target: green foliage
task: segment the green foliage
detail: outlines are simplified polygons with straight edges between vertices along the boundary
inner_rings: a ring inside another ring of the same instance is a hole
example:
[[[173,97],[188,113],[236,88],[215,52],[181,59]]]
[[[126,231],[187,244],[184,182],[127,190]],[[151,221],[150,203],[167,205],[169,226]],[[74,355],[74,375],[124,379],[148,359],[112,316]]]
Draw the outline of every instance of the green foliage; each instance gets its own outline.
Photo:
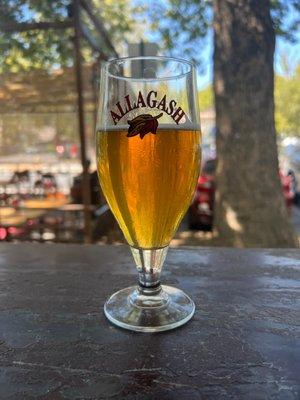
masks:
[[[211,85],[209,85],[198,93],[199,98],[199,102],[200,110],[203,111],[210,108],[214,107],[214,98],[213,89]]]
[[[213,13],[211,0],[158,0],[153,2],[148,0],[148,7],[146,13],[148,17],[152,22],[152,31],[159,32],[157,41],[161,43],[165,50],[169,50],[172,56],[184,56],[195,61],[201,66],[201,50],[205,43],[205,37],[211,33],[212,21]],[[296,41],[296,36],[299,29],[300,15],[300,5],[299,0],[271,0],[271,12],[274,25],[277,34],[291,41]],[[146,0],[140,0],[143,4]],[[259,6],[257,1],[257,8]]]
[[[199,60],[201,50],[204,44],[203,39],[207,34],[211,23],[211,17],[210,2],[205,0],[160,0],[156,1],[149,1],[145,11],[144,11],[149,21],[151,21],[151,28],[158,36],[158,41],[162,50],[169,50],[173,56],[180,56],[184,55],[194,61]],[[140,0],[141,4],[145,4],[145,0]]]
[[[159,0],[155,1],[145,0],[90,0],[96,15],[101,16],[112,42],[117,46],[121,43],[125,44],[126,38],[133,31],[135,39],[143,36],[143,31],[150,26],[155,34],[155,39],[160,45],[163,51],[169,50],[172,55],[179,56],[183,55],[201,64],[201,51],[205,43],[205,37],[211,33],[212,15],[211,1],[203,0]],[[72,42],[72,29],[64,30],[32,31],[19,33],[6,33],[0,35],[0,72],[7,71],[16,72],[33,68],[43,68],[47,69],[57,66],[68,66],[72,64],[73,47]],[[68,10],[71,0],[0,0],[0,27],[2,23],[16,22],[60,21],[68,17]],[[300,6],[297,0],[271,0],[272,8],[272,16],[277,33],[292,41],[296,39],[295,33],[299,25],[299,16]],[[90,60],[92,56],[92,50],[86,45],[83,49],[83,54],[86,61]],[[88,27],[92,27],[84,13],[82,16]],[[98,41],[102,38],[95,34]]]
[[[284,77],[280,76],[276,76],[275,81],[275,119],[277,132],[284,135],[296,135],[300,136],[300,63],[293,74],[293,75]]]
[[[60,64],[67,65],[72,51],[72,44],[70,38],[70,31],[56,31],[52,30],[46,31],[38,31],[33,31],[18,33],[5,33],[0,35],[0,72],[7,71],[15,72],[32,68],[48,68],[56,64]],[[50,21],[59,21],[64,19],[67,15],[67,7],[70,2],[66,0],[44,1],[38,1],[30,0],[26,1],[18,0],[1,0],[0,25],[4,23],[29,22]]]
[[[134,12],[135,9],[131,7],[129,0],[117,0],[119,1],[111,0],[93,0],[94,9],[100,11],[102,19],[104,23],[110,37],[112,41],[116,44],[120,42],[123,44],[127,34],[131,32],[135,27]]]
[[[274,93],[275,101],[275,121],[277,133],[284,135],[300,136],[300,63],[292,74],[284,76],[276,75],[275,80],[275,89]],[[200,110],[203,111],[214,106],[213,89],[211,84],[199,92],[199,98]]]
[[[49,69],[53,67],[72,65],[73,59],[73,54],[72,29],[58,30],[34,30],[26,32],[10,33],[1,33],[0,38],[0,72],[17,72],[30,69],[39,68]],[[52,21],[61,21],[68,17],[68,11],[71,0],[1,0],[0,11],[0,26],[4,23]],[[105,22],[105,26],[113,43],[124,42],[124,38],[131,30],[134,26],[133,14],[130,4],[130,0],[93,0],[92,4],[95,14],[101,15]],[[83,55],[86,61],[90,61],[92,54],[91,49],[84,42],[83,51]],[[82,12],[82,17],[87,23],[87,18]],[[100,36],[95,35],[96,39],[101,40]]]
[[[281,36],[288,40],[292,42],[296,42],[296,35],[299,31],[300,23],[300,5],[299,0],[271,0],[271,13],[273,22],[277,35]]]

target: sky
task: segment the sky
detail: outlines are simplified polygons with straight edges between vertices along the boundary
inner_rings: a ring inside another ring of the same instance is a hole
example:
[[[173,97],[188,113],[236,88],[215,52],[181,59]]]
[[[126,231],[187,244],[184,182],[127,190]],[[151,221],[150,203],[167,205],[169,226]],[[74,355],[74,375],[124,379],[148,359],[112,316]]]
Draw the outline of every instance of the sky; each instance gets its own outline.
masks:
[[[297,36],[297,43],[291,43],[284,39],[279,37],[276,38],[276,45],[274,59],[274,65],[275,73],[281,75],[285,75],[285,71],[282,67],[282,57],[286,57],[293,71],[300,62],[300,32]],[[212,61],[213,47],[213,37],[211,32],[205,40],[206,42],[201,53],[202,63],[201,68],[198,69],[198,75],[197,79],[198,83],[198,88],[202,89],[206,87],[212,83],[213,69]],[[154,39],[156,35],[149,34],[149,39],[150,41]]]
[[[282,67],[282,56],[287,57],[289,64],[293,70],[300,62],[300,34],[298,34],[298,38],[297,43],[293,44],[281,38],[276,38],[276,45],[274,59],[274,65],[275,73],[281,75],[286,74]],[[213,49],[212,38],[211,34],[207,41],[207,43],[203,50],[203,70],[198,72],[198,84],[199,90],[207,86],[212,83],[212,53]]]
[[[198,68],[198,74],[197,78],[198,88],[201,89],[207,86],[212,83],[213,67],[212,63],[213,47],[213,37],[211,31],[204,40],[203,45],[201,52],[201,67]],[[145,36],[146,36],[146,40],[150,42],[157,43],[160,41],[158,33],[148,31]],[[166,56],[173,55],[167,52],[169,51],[159,51],[158,55],[162,56]],[[182,58],[187,58],[183,55],[178,54],[178,48],[176,56]]]
[[[285,57],[293,71],[300,62],[300,32],[294,36],[296,37],[296,43],[292,43],[280,37],[276,37],[276,45],[274,57],[274,64],[275,74],[283,75],[286,73],[282,67],[282,57]],[[213,49],[213,34],[211,29],[203,43],[203,47],[201,53],[201,67],[198,68],[198,85],[199,89],[205,88],[207,86],[212,83],[213,69],[212,61]],[[159,42],[159,34],[151,31],[147,29],[145,33],[146,38],[150,41]],[[294,17],[291,12],[286,19],[286,23],[290,23]],[[152,0],[143,0],[144,2],[150,5]],[[164,52],[159,55],[169,55]]]
[[[281,38],[277,38],[276,48],[275,55],[275,72],[281,75],[284,75],[285,72],[283,70],[281,66],[281,59],[283,55],[287,56],[287,57],[292,68],[293,70],[300,62],[300,31],[297,36],[297,43],[293,44],[286,41]]]
[[[294,69],[300,62],[300,31],[296,36],[297,40],[294,44],[287,41],[282,38],[277,37],[276,42],[276,46],[274,62],[275,73],[282,75],[285,73],[282,67],[282,55],[288,60],[288,64]],[[212,83],[213,67],[212,65],[213,37],[211,29],[206,38],[202,41],[203,45],[201,52],[201,67],[198,68],[198,85],[199,89],[205,88],[207,86]],[[155,43],[159,42],[159,34],[156,32],[151,32],[149,24],[145,21],[147,23],[143,25],[144,29],[142,35],[147,40]],[[31,17],[29,9],[25,6],[23,10],[24,21],[25,20]],[[143,0],[142,4],[151,6],[153,0]],[[287,19],[287,23],[291,22],[293,16],[291,12]],[[133,4],[138,4],[140,0],[133,0]],[[164,52],[163,55],[169,55]]]

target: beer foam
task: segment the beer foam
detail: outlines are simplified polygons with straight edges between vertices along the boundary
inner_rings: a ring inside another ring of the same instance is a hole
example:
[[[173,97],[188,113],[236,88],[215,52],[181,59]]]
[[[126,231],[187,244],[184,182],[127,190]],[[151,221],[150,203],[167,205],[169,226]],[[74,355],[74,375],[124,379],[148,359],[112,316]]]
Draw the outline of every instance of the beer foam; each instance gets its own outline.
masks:
[[[158,131],[163,130],[177,130],[196,131],[201,131],[200,124],[194,124],[189,121],[182,124],[167,124],[161,123],[159,124],[157,129]],[[104,127],[97,127],[96,131],[106,132],[107,131],[127,131],[129,126],[130,125],[121,124],[119,125],[111,125]]]

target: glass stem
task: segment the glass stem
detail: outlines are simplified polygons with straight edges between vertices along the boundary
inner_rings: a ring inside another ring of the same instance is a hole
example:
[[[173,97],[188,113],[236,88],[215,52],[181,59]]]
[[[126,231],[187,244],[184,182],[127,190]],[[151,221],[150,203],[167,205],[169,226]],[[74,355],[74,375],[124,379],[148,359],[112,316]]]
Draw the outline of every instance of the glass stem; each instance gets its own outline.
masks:
[[[160,277],[163,264],[165,260],[168,250],[168,245],[167,247],[152,249],[143,249],[131,247],[131,249],[135,262],[139,275],[139,291],[145,295],[153,295],[154,293],[158,293],[161,289],[160,281]]]
[[[155,288],[159,286],[160,286],[160,273],[150,273],[150,274],[142,272],[139,272],[139,286],[142,288]]]

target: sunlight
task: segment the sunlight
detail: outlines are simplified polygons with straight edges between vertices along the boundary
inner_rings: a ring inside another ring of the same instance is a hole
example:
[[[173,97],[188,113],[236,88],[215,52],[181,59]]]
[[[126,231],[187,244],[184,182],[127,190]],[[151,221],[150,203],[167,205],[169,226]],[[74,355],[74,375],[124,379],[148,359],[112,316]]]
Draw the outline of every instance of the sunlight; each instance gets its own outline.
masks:
[[[230,206],[226,205],[226,220],[228,224],[231,229],[237,232],[243,232],[243,228],[239,222],[236,213]]]

